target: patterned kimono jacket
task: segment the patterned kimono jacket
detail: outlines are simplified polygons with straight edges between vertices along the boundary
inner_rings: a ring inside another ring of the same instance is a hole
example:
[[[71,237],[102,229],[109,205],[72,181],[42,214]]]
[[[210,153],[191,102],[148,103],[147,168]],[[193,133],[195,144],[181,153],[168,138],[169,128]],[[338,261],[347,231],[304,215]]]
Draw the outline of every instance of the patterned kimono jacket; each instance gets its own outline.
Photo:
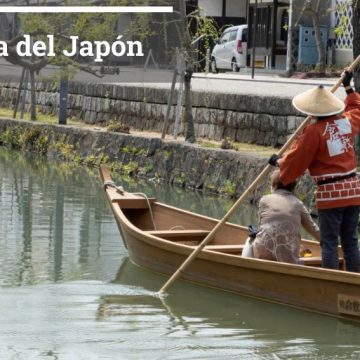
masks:
[[[318,240],[320,240],[319,228],[312,219],[308,211],[302,202],[292,193],[286,190],[278,189],[271,194],[263,196],[260,200],[259,207],[259,230],[252,245],[253,254],[255,258],[274,260],[291,263],[299,263],[301,234],[300,233],[301,225],[310,234]]]

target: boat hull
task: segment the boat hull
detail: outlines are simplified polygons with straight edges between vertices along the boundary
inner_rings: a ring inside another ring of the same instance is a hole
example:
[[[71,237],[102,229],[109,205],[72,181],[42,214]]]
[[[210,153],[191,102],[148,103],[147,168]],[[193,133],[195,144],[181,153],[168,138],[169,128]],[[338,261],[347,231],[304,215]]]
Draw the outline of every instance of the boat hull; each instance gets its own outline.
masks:
[[[341,272],[332,270],[308,268],[298,265],[281,264],[263,260],[243,258],[225,254],[220,254],[203,251],[183,273],[181,279],[208,286],[271,302],[360,322],[360,314],[357,310],[357,303],[360,299],[360,287],[359,283],[342,280]],[[121,228],[131,261],[137,265],[165,275],[171,275],[175,272],[191,253],[191,249],[178,251],[144,241],[141,234],[136,235],[124,227]]]

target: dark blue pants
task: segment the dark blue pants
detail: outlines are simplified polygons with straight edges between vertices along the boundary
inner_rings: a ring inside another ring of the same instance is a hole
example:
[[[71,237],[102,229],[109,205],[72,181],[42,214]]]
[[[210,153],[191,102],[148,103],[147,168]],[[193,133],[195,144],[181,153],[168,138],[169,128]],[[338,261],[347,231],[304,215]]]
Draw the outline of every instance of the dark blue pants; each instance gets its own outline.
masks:
[[[343,250],[346,268],[347,271],[356,272],[360,272],[360,258],[357,229],[360,210],[360,206],[351,206],[339,208],[318,210],[321,241],[322,257],[322,265],[324,268],[339,269],[338,251],[337,247],[339,243],[339,237]]]

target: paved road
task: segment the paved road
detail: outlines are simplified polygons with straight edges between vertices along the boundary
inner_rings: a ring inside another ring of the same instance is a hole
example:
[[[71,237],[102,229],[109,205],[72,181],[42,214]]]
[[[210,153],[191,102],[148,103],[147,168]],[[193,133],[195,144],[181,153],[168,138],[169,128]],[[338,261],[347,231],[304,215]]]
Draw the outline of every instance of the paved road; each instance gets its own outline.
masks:
[[[245,69],[238,73],[202,74],[201,73],[195,74],[192,83],[193,90],[198,91],[205,91],[238,94],[251,94],[261,96],[273,96],[291,98],[297,94],[320,84],[330,88],[338,79],[303,79],[285,78],[277,73],[267,72],[263,70],[256,70],[254,79],[251,78],[251,71]],[[130,84],[143,87],[170,88],[172,76],[172,72],[167,70],[149,69],[146,71],[140,68],[128,67],[120,67],[120,75],[106,75],[102,78],[98,78],[83,72],[78,72],[74,80],[89,83],[103,83]],[[19,79],[21,74],[21,68],[10,64],[4,59],[0,57],[0,76],[3,78]],[[56,69],[50,66],[40,72],[42,77],[50,77],[54,73]],[[344,98],[344,93],[342,89],[338,89],[337,94],[340,98]]]
[[[274,96],[290,98],[298,94],[321,84],[330,89],[335,84],[338,79],[300,79],[284,78],[277,75],[263,75],[265,74],[257,75],[252,80],[251,75],[231,74],[210,74],[206,76],[202,74],[195,75],[196,77],[193,86],[194,90],[207,89],[214,89],[225,93],[252,94],[262,96]],[[336,93],[343,99],[343,92],[340,88]]]

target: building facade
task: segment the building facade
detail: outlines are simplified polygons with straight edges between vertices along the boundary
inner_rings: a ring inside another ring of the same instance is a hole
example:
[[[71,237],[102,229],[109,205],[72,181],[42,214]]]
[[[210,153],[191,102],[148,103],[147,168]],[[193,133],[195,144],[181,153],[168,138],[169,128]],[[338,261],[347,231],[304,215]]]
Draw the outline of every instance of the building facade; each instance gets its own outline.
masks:
[[[248,62],[250,66],[254,45],[256,60],[263,61],[264,66],[280,69],[285,69],[290,64],[294,65],[308,61],[307,53],[313,53],[312,49],[307,49],[306,43],[308,39],[302,32],[307,31],[311,33],[312,19],[309,13],[303,11],[305,0],[186,0],[188,13],[199,7],[202,15],[213,17],[220,28],[231,25],[249,24]],[[325,47],[328,64],[344,65],[352,61],[353,55],[353,31],[351,23],[352,13],[351,0],[322,0],[323,7],[319,12],[319,22],[326,35]],[[0,40],[10,40],[17,31],[19,26],[17,18],[14,14],[4,14],[0,12]],[[0,5],[26,5],[26,0],[0,0]],[[49,5],[61,4],[63,0],[48,0]],[[123,20],[119,25],[119,31],[125,26]],[[288,34],[291,27],[291,41],[289,41]],[[30,0],[30,3],[37,3],[37,0]],[[315,5],[318,1],[310,0]],[[94,4],[97,0],[91,0]]]
[[[353,58],[353,38],[354,34],[352,24],[353,12],[350,0],[333,0],[333,4],[332,25],[335,30],[335,63],[340,64],[347,64],[351,62]]]
[[[203,15],[214,17],[219,26],[230,25],[237,25],[247,23],[249,27],[249,42],[248,47],[249,59],[252,55],[253,42],[255,45],[255,52],[256,60],[263,59],[263,63],[272,68],[284,69],[291,64],[295,66],[307,63],[312,64],[317,60],[308,54],[314,55],[313,20],[310,12],[303,9],[306,3],[311,4],[312,9],[316,9],[317,1],[313,0],[309,2],[302,0],[190,0],[193,6],[199,6]],[[353,33],[351,23],[352,15],[351,0],[324,0],[317,12],[318,19],[323,37],[327,65],[334,64],[343,65],[349,63],[353,57],[352,49]],[[292,32],[291,42],[287,40],[290,27]]]

